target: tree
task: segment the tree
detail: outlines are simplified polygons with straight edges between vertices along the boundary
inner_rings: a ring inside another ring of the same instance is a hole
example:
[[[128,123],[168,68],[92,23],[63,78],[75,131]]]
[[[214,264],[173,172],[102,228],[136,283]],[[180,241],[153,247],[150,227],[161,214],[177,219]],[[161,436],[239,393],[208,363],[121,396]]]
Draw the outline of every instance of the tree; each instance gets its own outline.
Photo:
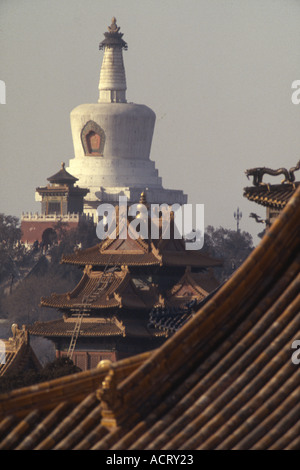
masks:
[[[21,230],[19,226],[19,218],[9,215],[7,216],[1,213],[0,216],[0,240],[1,244],[2,244],[8,248],[13,248],[16,243],[20,240],[21,236]]]
[[[62,255],[74,252],[74,250],[79,248],[84,249],[88,248],[97,244],[99,240],[96,235],[96,229],[94,223],[91,221],[80,221],[78,225],[75,229],[69,230],[67,228],[67,223],[59,222],[53,227],[58,236],[59,243],[52,247],[50,251],[51,261],[50,269],[54,267],[56,271],[60,273],[64,277],[72,275],[70,274],[77,276],[71,266],[61,265],[60,262]],[[79,272],[77,268],[75,272]]]
[[[4,281],[1,287],[7,287],[8,283],[13,289],[6,289],[6,295],[0,296],[0,317],[7,318],[10,323],[24,324],[28,325],[38,321],[54,320],[61,317],[61,313],[53,309],[40,306],[41,297],[46,297],[55,292],[60,293],[71,291],[81,278],[82,272],[76,267],[59,263],[63,254],[72,252],[79,247],[86,248],[99,242],[96,233],[94,224],[90,221],[79,223],[76,229],[68,230],[67,224],[60,222],[54,227],[58,237],[59,243],[50,247],[46,254],[39,250],[26,251],[19,242],[21,234],[18,224],[18,219],[10,216],[2,216],[1,223],[4,249],[6,264],[2,263],[6,268],[3,277]],[[53,348],[44,342],[36,345],[39,358],[51,357]],[[13,285],[9,279],[12,274],[17,281]],[[19,252],[16,248],[19,244],[22,249],[17,257]]]
[[[45,297],[51,295],[51,293],[62,293],[73,289],[74,285],[73,281],[69,279],[62,279],[59,275],[56,276],[49,272],[42,276],[31,276],[20,283],[12,293],[12,294],[3,298],[1,302],[2,316],[8,319],[11,323],[26,324],[30,324],[40,320],[45,321],[62,317],[53,309],[49,309],[41,307],[40,306],[41,297]]]
[[[18,275],[18,263],[24,254],[24,249],[20,243],[21,234],[21,230],[19,224],[19,219],[13,216],[7,216],[1,213],[0,216],[0,282],[9,277],[12,276],[14,277]]]
[[[253,247],[253,243],[252,236],[247,232],[242,232],[234,230],[226,229],[222,227],[217,228],[217,229],[212,226],[208,226],[205,231],[204,244],[204,251],[208,252],[212,257],[223,259],[223,266],[220,268],[216,268],[215,273],[220,282],[222,282],[229,278],[234,271],[242,264],[252,251]]]
[[[81,369],[74,365],[72,361],[68,358],[59,358],[48,364],[40,371],[29,370],[19,371],[16,373],[10,373],[9,371],[2,377],[0,377],[0,394],[16,389],[51,380],[64,376],[76,373],[81,371]]]

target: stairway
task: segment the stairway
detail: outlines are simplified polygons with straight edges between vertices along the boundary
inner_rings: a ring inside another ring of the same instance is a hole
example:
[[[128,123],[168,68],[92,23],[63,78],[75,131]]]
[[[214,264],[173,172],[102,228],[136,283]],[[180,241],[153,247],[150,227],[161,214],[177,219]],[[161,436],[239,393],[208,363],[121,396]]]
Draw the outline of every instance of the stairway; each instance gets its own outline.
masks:
[[[72,360],[73,355],[76,345],[77,341],[80,331],[82,320],[88,306],[94,301],[95,301],[101,291],[105,290],[109,283],[117,266],[116,264],[112,267],[110,275],[106,276],[106,272],[108,268],[109,262],[105,267],[105,268],[101,276],[98,281],[97,285],[93,291],[89,294],[83,297],[82,301],[83,305],[80,311],[77,316],[69,347],[67,357]]]

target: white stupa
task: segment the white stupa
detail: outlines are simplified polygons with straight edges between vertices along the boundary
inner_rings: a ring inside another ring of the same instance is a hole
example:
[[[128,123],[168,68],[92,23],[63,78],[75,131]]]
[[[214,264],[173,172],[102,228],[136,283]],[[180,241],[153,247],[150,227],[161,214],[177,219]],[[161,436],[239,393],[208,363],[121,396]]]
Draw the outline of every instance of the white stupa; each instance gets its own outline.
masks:
[[[119,195],[126,195],[129,203],[139,202],[141,192],[145,191],[148,203],[183,204],[187,202],[187,197],[181,190],[174,190],[164,189],[154,162],[150,158],[150,152],[155,122],[155,114],[148,106],[126,102],[126,79],[123,58],[123,49],[127,50],[127,43],[122,39],[122,35],[114,17],[112,23],[99,47],[104,53],[103,61],[100,74],[98,103],[90,104],[83,104],[73,109],[70,116],[75,158],[71,159],[67,171],[78,179],[78,185],[90,189],[84,204],[84,212],[91,215],[96,215],[96,209],[102,201],[117,204]]]

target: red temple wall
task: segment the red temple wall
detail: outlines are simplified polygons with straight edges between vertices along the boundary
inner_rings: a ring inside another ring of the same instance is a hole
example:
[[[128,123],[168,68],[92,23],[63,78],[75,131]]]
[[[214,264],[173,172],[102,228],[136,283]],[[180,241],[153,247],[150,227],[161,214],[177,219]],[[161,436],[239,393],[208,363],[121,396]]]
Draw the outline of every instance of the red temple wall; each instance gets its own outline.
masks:
[[[21,228],[22,234],[21,241],[24,243],[33,244],[36,240],[40,243],[42,239],[43,232],[48,228],[54,228],[57,222],[45,221],[46,222],[40,221],[21,221]],[[75,228],[78,226],[78,222],[68,222],[65,229],[70,230]]]

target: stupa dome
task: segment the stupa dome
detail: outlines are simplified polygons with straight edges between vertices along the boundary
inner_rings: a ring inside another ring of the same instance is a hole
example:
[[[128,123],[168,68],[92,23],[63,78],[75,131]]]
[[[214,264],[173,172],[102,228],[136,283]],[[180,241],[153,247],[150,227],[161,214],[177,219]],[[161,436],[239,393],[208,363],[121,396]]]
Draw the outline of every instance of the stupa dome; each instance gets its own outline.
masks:
[[[164,189],[154,162],[150,158],[150,153],[156,117],[154,111],[144,104],[129,103],[126,99],[126,78],[123,57],[123,50],[127,50],[127,43],[122,39],[123,35],[117,25],[116,18],[113,18],[104,39],[100,44],[99,48],[104,51],[99,84],[99,98],[97,103],[81,104],[72,110],[70,116],[75,158],[71,159],[69,163],[68,171],[78,179],[78,185],[89,188],[89,192],[85,199],[85,212],[93,215],[101,202],[118,203],[118,195],[126,195],[130,203],[138,202],[141,192],[146,189],[147,199],[150,203],[185,203],[187,198],[182,191]]]

